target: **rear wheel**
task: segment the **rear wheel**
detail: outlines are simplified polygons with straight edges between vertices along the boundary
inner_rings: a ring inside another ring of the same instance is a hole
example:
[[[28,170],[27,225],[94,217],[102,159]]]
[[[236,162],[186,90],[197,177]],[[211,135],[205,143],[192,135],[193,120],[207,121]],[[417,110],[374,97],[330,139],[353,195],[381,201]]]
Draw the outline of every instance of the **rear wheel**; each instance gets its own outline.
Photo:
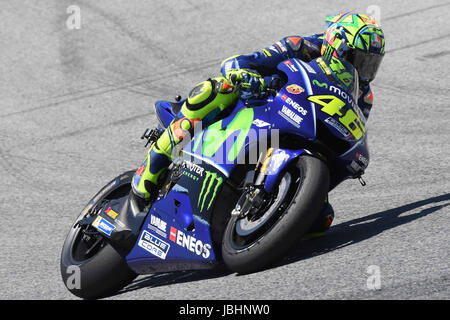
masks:
[[[89,203],[79,216],[69,232],[64,243],[61,256],[60,266],[62,278],[68,290],[73,294],[79,297],[87,299],[99,298],[110,295],[124,287],[134,279],[137,275],[128,266],[125,259],[125,254],[112,246],[90,223],[93,219],[95,209],[103,200],[110,200],[127,194],[130,189],[130,181],[135,171],[129,171],[119,176],[104,187]]]
[[[257,217],[239,216],[233,216],[230,220],[225,231],[222,244],[222,254],[225,264],[233,271],[240,273],[254,272],[265,268],[282,259],[293,247],[299,243],[302,237],[309,229],[318,215],[328,191],[329,185],[329,170],[323,161],[311,156],[301,156],[296,163],[280,174],[279,184],[274,188],[271,202]]]

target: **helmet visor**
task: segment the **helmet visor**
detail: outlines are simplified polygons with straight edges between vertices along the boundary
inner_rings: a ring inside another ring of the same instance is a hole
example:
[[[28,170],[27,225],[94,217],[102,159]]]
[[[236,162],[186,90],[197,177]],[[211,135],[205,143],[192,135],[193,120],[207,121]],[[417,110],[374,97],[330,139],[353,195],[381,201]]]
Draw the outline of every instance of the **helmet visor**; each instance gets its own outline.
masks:
[[[368,80],[369,82],[374,79],[378,70],[384,55],[376,54],[372,53],[368,53],[361,50],[356,49],[350,51],[346,59],[355,67],[359,74],[360,78]]]

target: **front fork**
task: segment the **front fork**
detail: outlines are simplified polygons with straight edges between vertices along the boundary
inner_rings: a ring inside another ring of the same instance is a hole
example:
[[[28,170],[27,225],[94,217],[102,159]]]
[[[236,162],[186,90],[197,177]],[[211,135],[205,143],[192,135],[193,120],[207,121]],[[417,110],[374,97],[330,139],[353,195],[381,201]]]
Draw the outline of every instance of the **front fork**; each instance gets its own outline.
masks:
[[[255,170],[247,172],[244,182],[244,191],[231,214],[240,218],[243,218],[247,216],[250,218],[255,215],[268,199],[268,193],[264,189],[264,184],[267,170],[265,169],[270,158],[272,148],[270,148],[266,154],[266,155],[263,161],[263,154],[260,155]]]
[[[272,191],[285,167],[294,159],[303,153],[312,154],[307,150],[292,150],[269,148],[265,155],[261,154],[258,160],[255,170],[248,172],[244,181],[244,191],[235,208],[231,214],[240,218],[247,217],[251,220],[258,217],[258,213],[264,212],[264,208],[269,207],[274,200]]]

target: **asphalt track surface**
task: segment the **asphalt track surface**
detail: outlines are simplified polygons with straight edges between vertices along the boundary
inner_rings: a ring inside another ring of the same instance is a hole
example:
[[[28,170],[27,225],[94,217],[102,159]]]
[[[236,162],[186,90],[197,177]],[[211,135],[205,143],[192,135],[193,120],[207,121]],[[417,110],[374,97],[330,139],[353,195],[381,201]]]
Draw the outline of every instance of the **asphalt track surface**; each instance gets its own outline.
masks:
[[[336,212],[334,224],[325,237],[309,241],[289,254],[280,264],[262,272],[241,276],[232,273],[211,271],[170,273],[141,276],[123,291],[109,299],[449,299],[450,129],[450,72],[450,37],[445,23],[450,12],[450,2],[436,1],[271,1],[85,1],[1,1],[0,24],[2,47],[0,57],[0,299],[74,299],[61,282],[59,267],[60,252],[68,229],[83,206],[105,183],[120,173],[138,167],[146,153],[140,137],[144,129],[155,124],[153,103],[158,100],[186,94],[197,82],[217,74],[220,62],[227,57],[267,47],[284,36],[299,34],[306,35],[322,31],[325,15],[354,10],[365,13],[370,5],[379,5],[380,21],[386,35],[387,53],[373,86],[375,104],[368,123],[371,162],[365,176],[367,187],[361,187],[357,180],[346,181],[329,195]],[[81,8],[81,30],[68,30],[66,8],[74,3]],[[373,291],[367,285],[369,265],[379,267],[381,288]]]

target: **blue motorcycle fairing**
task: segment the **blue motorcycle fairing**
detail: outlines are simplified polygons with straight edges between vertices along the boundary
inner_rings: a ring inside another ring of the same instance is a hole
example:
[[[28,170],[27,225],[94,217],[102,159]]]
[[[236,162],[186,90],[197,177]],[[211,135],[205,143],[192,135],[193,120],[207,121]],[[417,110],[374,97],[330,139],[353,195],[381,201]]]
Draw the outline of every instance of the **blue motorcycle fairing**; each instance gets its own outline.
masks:
[[[343,98],[344,88],[326,77],[315,61],[307,64],[296,59],[292,59],[279,64],[279,70],[286,74],[288,81],[275,97],[267,99],[267,104],[247,108],[240,100],[231,114],[199,132],[194,132],[194,139],[183,148],[184,159],[181,177],[165,196],[157,199],[152,206],[144,222],[136,244],[126,258],[128,264],[135,272],[140,273],[186,269],[210,268],[219,263],[220,256],[215,252],[211,232],[211,217],[216,201],[236,166],[249,159],[256,164],[260,152],[267,149],[267,138],[272,139],[276,131],[279,135],[289,134],[298,136],[313,143],[319,133],[317,123],[324,123],[336,140],[347,144],[345,151],[337,155],[330,167],[332,175],[330,190],[346,178],[358,176],[367,166],[369,159],[365,132],[360,140],[343,134],[337,117],[327,114],[321,110],[321,106],[307,99],[313,95],[321,94],[338,95]],[[294,150],[275,148],[276,157],[269,162],[269,174],[266,178],[266,187],[269,191],[275,184],[279,175],[288,163],[299,156],[313,152],[305,149]],[[160,104],[163,125],[167,127],[175,115],[165,105]],[[342,110],[356,109],[349,99]]]
[[[206,164],[196,164],[194,159],[185,156],[183,162],[183,170],[180,178],[172,189],[163,197],[159,197],[152,206],[143,224],[137,243],[126,257],[127,263],[135,272],[140,273],[170,271],[184,269],[201,269],[214,267],[218,262],[212,244],[210,225],[214,201],[219,193],[226,178],[213,167]]]
[[[176,116],[181,113],[180,109],[185,100],[185,99],[176,103],[172,103],[168,101],[156,101],[155,106],[156,116],[158,120],[160,125],[163,129],[167,128]],[[175,109],[179,109],[178,110],[174,110],[174,106],[175,107],[177,107]]]
[[[304,154],[313,155],[310,151],[304,149],[298,150],[277,149],[279,148],[273,150],[267,167],[266,178],[264,182],[264,190],[269,193],[271,192],[273,187],[278,181],[279,175],[288,164],[301,155]]]
[[[334,189],[336,186],[346,179],[359,177],[363,175],[369,164],[370,157],[369,154],[369,150],[367,140],[367,134],[365,134],[360,140],[353,144],[353,146],[345,152],[336,157],[335,162],[333,166],[334,174],[330,182],[330,190]]]

